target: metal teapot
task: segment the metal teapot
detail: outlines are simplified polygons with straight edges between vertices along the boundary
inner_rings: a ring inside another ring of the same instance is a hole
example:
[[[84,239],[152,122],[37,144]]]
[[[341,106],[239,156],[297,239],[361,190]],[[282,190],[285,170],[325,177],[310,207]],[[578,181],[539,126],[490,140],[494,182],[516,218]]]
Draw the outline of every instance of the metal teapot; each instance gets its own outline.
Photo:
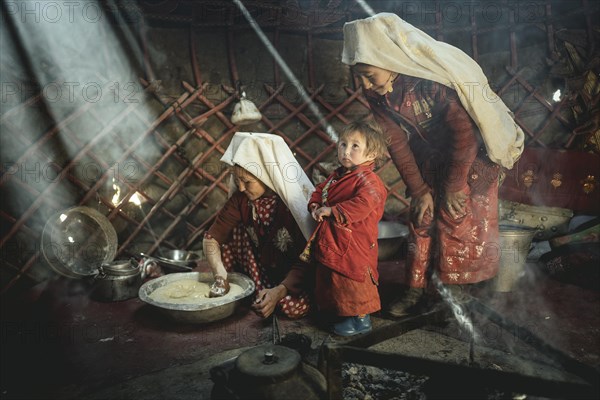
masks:
[[[108,263],[104,263],[98,267],[98,271],[94,278],[93,289],[91,294],[92,298],[102,301],[120,301],[130,299],[138,296],[138,292],[143,280],[143,266],[140,266],[134,258],[129,260],[116,260]]]
[[[326,399],[326,381],[323,375],[315,368],[308,364],[301,361],[300,353],[293,349],[279,345],[269,344],[252,348],[242,353],[232,362],[226,363],[220,366],[213,367],[210,372],[214,384],[211,394],[211,399],[259,399],[274,400],[283,399],[288,400],[296,398],[309,400]]]

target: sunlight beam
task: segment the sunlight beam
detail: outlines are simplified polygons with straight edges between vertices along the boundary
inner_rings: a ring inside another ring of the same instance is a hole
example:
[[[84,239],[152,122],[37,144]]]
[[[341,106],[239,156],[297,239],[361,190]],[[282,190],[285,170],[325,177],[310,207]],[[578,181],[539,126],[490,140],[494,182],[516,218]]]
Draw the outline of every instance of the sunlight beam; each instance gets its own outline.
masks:
[[[257,35],[274,58],[292,84],[295,86],[303,100],[307,103],[309,108],[318,119],[325,127],[327,133],[334,142],[337,142],[338,136],[333,127],[327,122],[315,103],[312,100],[300,82],[296,77],[266,36],[240,0],[234,0],[234,2],[238,7]]]

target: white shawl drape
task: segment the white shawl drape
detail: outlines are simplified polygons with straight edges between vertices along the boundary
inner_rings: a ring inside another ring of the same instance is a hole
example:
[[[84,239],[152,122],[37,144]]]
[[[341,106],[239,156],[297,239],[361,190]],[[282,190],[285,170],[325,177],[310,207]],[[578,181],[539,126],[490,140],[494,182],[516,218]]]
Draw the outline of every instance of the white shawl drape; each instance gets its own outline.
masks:
[[[522,130],[515,122],[512,114],[500,98],[491,90],[486,77],[477,63],[460,49],[443,42],[438,41],[391,13],[380,13],[368,18],[349,22],[344,25],[344,46],[342,56],[342,62],[349,65],[363,63],[403,74],[434,81],[454,89],[458,94],[462,104],[481,131],[489,158],[496,163],[510,169],[521,155],[524,145],[524,135]]]
[[[220,161],[232,166],[236,164],[250,172],[281,197],[289,209],[305,237],[309,238],[315,227],[315,222],[307,210],[308,201],[315,188],[306,174],[281,136],[265,133],[243,132],[236,132]]]

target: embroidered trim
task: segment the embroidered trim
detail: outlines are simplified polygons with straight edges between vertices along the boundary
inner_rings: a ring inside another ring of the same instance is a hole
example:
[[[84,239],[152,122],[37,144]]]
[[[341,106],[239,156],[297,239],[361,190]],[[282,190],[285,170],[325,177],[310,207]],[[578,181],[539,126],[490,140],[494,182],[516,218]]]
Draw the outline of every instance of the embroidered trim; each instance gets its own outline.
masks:
[[[285,253],[293,242],[292,237],[289,232],[285,227],[278,230],[273,240],[276,247],[278,249],[283,253]]]

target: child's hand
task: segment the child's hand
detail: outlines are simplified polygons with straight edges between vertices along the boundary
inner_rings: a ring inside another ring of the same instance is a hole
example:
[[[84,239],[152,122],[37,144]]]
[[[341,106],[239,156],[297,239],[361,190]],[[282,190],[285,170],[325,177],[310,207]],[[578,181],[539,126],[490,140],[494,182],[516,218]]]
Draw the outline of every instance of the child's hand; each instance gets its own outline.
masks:
[[[313,203],[309,205],[309,210],[313,219],[317,220],[316,214],[315,213],[319,206],[317,203]]]
[[[315,210],[311,213],[313,217],[316,221],[321,222],[325,216],[326,217],[327,217],[331,215],[331,207],[320,207]]]

